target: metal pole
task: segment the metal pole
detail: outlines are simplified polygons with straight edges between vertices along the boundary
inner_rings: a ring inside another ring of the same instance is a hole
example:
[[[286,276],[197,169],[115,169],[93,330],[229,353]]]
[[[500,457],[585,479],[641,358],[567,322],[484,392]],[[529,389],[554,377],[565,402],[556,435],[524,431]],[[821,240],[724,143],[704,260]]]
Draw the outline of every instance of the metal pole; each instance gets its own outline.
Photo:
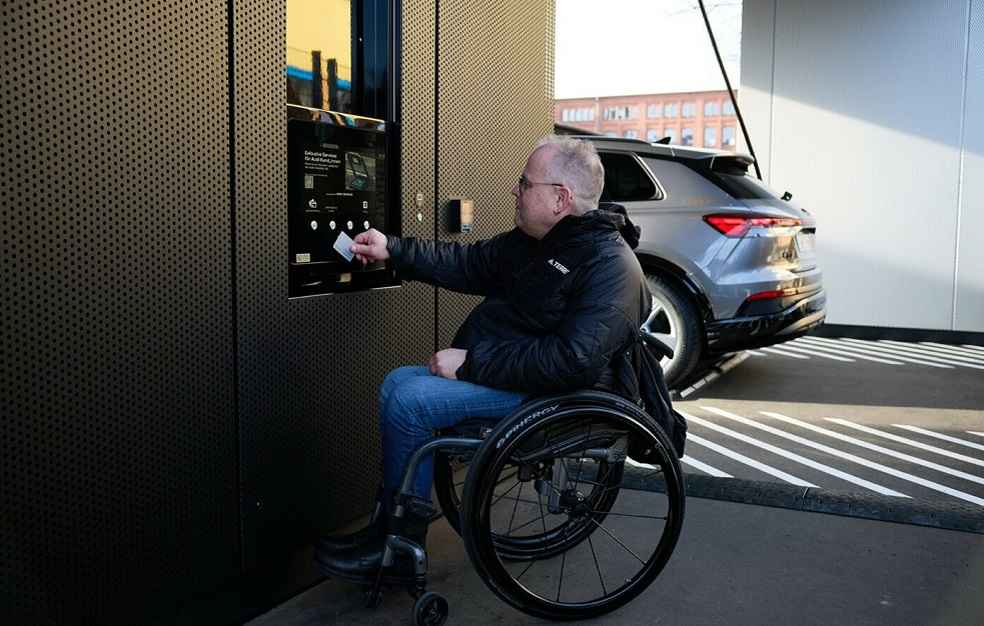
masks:
[[[730,97],[732,103],[753,162],[757,177],[762,181],[762,177],[757,158],[754,151],[743,117],[741,113],[733,90],[722,60],[709,20],[707,12],[704,4],[704,0],[698,0],[699,5],[709,37]]]

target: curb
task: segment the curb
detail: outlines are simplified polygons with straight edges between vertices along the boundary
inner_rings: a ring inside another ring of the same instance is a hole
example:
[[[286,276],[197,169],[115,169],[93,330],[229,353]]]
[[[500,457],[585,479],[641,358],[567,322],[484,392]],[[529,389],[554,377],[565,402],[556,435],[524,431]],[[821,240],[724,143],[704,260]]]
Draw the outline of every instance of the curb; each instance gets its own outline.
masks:
[[[930,500],[906,501],[891,497],[795,486],[787,484],[731,478],[722,478],[685,473],[686,496],[763,506],[930,527],[942,529],[984,534],[984,510],[974,505]],[[652,478],[653,469],[627,466],[624,478],[627,487],[651,491],[662,491],[662,477]]]

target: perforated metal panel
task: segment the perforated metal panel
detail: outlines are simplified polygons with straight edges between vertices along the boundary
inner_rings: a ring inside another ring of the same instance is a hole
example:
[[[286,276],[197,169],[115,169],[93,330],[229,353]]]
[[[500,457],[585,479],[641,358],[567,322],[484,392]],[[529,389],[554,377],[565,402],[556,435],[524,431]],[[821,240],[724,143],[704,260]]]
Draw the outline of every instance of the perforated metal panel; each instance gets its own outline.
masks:
[[[227,6],[224,1],[105,0],[97,2],[23,2],[2,3],[3,116],[0,121],[4,183],[0,198],[2,340],[0,352],[0,624],[134,623],[173,609],[175,598],[214,588],[239,570],[234,398],[228,146]]]
[[[235,81],[237,274],[244,531],[247,570],[267,567],[313,537],[368,511],[381,475],[376,393],[387,371],[399,365],[427,360],[433,344],[434,306],[433,288],[420,285],[352,294],[287,300],[287,191],[284,77],[285,4],[239,0],[236,4],[236,77]],[[433,8],[413,5],[404,8],[404,99],[410,130],[403,135],[404,224],[411,235],[432,232],[433,162],[433,54]],[[423,192],[422,220],[417,222],[414,195]]]
[[[448,234],[447,213],[442,209],[439,236],[445,240],[469,242],[494,236],[513,227],[514,197],[509,193],[537,139],[551,132],[553,115],[554,3],[514,0],[481,4],[466,0],[441,0],[439,11],[440,46],[439,88],[439,206],[446,207],[449,198],[462,197],[475,200],[475,229],[469,234]],[[459,325],[480,299],[440,290],[438,309],[440,348],[448,347]]]

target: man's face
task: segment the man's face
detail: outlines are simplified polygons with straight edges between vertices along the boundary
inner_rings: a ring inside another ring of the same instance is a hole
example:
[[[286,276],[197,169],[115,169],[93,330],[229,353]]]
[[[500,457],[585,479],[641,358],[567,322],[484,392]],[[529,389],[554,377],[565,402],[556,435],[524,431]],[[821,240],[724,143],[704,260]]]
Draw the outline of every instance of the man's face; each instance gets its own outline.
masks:
[[[557,222],[570,212],[570,205],[565,194],[569,193],[566,188],[550,178],[548,167],[553,148],[549,146],[541,146],[530,155],[520,181],[515,184],[511,191],[516,198],[515,224],[526,234],[537,239],[542,239]]]

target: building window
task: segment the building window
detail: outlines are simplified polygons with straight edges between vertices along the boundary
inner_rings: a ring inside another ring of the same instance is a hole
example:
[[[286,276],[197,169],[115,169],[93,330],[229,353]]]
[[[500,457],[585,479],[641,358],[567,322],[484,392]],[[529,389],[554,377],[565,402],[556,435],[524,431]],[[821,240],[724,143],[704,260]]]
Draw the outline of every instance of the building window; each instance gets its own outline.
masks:
[[[617,133],[610,131],[608,131],[603,134],[607,137],[617,137]]]
[[[673,144],[677,143],[677,128],[665,128],[663,133],[664,137],[669,137],[669,143],[673,143]]]
[[[720,116],[720,105],[719,101],[714,100],[710,100],[705,102],[704,107],[704,117],[716,116]]]
[[[662,116],[662,107],[658,104],[650,104],[647,108],[647,118],[658,118]]]
[[[682,109],[682,117],[687,118],[692,118],[696,116],[696,103],[692,102],[684,102]]]
[[[735,115],[735,110],[733,105],[730,99],[729,99],[724,102],[722,114],[727,116],[731,116]]]
[[[619,106],[615,107],[606,107],[603,118],[606,120],[621,120],[630,118],[630,108],[626,106]],[[638,113],[637,108],[633,107],[636,116]]]
[[[729,147],[735,147],[735,134],[736,128],[732,126],[726,126],[722,128],[722,146]]]
[[[636,160],[629,155],[600,152],[599,156],[604,168],[604,186],[600,200],[611,202],[647,200],[657,196],[658,191],[655,185]]]
[[[683,127],[681,135],[681,145],[688,146],[693,145],[693,137],[694,133],[693,128],[689,127]]]
[[[652,142],[656,142],[661,138],[659,132],[658,128],[649,128],[647,131],[647,141]]]
[[[629,129],[624,132],[624,137],[627,138],[631,139],[635,139],[639,136],[638,135],[637,131],[633,129]]]
[[[629,107],[628,118],[631,119],[637,119],[639,116],[639,108],[636,106],[631,106],[633,107]]]
[[[664,117],[673,118],[677,117],[678,113],[678,105],[675,103],[668,103],[664,105]]]
[[[570,121],[570,110],[568,109],[563,109],[562,112],[562,121],[566,121],[564,122]]]
[[[717,147],[717,127],[705,127],[704,132],[704,147]]]

